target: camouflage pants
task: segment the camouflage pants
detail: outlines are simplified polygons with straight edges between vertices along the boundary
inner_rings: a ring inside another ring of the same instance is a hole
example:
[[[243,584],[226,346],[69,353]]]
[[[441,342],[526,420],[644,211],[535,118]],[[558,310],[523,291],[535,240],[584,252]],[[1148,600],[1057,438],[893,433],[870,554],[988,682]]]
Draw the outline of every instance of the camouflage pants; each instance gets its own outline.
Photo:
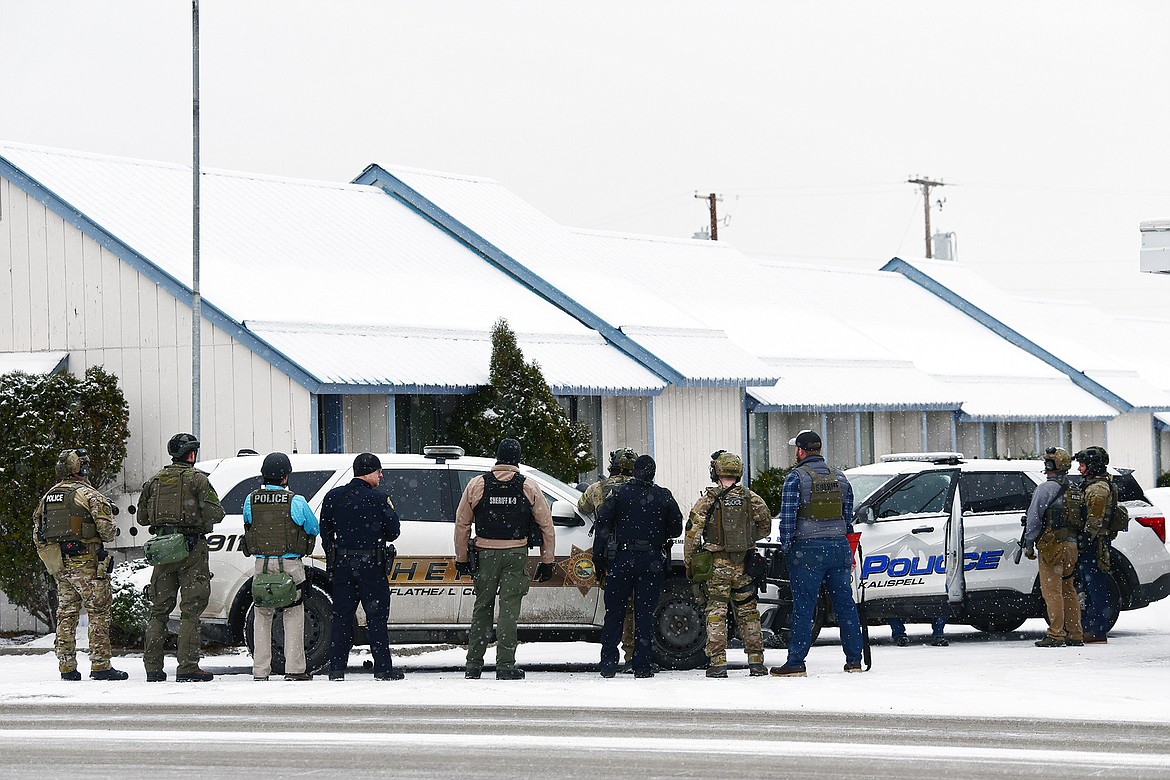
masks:
[[[76,630],[82,608],[87,612],[89,620],[90,667],[94,672],[110,668],[111,649],[109,633],[112,598],[110,582],[103,563],[102,572],[98,574],[98,564],[94,554],[87,553],[79,556],[63,556],[63,570],[55,575],[58,593],[57,628],[55,642],[55,650],[62,673],[76,670]]]
[[[707,625],[707,640],[706,651],[712,665],[726,665],[727,627],[727,613],[729,600],[734,606],[736,619],[749,663],[763,663],[763,644],[760,618],[757,608],[755,583],[744,572],[742,553],[734,555],[717,552],[713,554],[713,569],[711,577],[705,584]]]
[[[162,672],[168,618],[178,601],[181,616],[177,650],[178,674],[197,672],[200,655],[200,618],[210,599],[209,551],[205,540],[201,535],[192,551],[182,561],[154,566],[150,586],[151,615],[145,633],[143,661],[146,672]]]

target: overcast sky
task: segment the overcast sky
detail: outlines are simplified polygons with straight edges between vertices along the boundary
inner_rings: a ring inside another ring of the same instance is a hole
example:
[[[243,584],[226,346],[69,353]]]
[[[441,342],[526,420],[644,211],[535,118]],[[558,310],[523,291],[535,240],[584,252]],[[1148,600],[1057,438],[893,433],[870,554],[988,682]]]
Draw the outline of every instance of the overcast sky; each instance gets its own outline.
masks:
[[[866,262],[924,254],[921,194],[905,180],[913,173],[946,181],[933,225],[956,233],[959,259],[1004,277],[1055,267],[1137,275],[1140,220],[1170,218],[1169,2],[695,2],[684,0],[445,2],[433,0],[202,0],[201,7],[202,165],[295,177],[349,181],[371,161],[492,177],[564,225],[688,237],[707,224],[707,205],[694,192],[722,194],[720,238],[760,257],[813,262]],[[191,12],[185,0],[0,0],[0,138],[4,140],[184,163],[191,159]]]

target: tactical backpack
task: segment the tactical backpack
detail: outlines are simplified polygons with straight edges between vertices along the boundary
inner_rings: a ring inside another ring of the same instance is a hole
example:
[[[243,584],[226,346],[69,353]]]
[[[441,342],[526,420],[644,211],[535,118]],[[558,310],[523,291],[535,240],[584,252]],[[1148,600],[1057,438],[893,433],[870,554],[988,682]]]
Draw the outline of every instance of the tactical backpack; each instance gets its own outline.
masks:
[[[279,571],[269,572],[268,565],[271,559],[265,557],[262,572],[254,577],[252,585],[252,593],[255,606],[265,608],[279,609],[293,605],[297,600],[297,586],[290,574],[284,571],[282,558],[276,558],[279,566]]]
[[[1109,534],[1111,539],[1115,537],[1120,533],[1128,530],[1130,516],[1127,508],[1119,501],[1119,492],[1116,485],[1111,482],[1111,508],[1105,520],[1104,528]]]
[[[176,563],[185,559],[189,554],[191,547],[185,535],[176,533],[158,535],[147,541],[143,547],[146,562],[153,566]]]

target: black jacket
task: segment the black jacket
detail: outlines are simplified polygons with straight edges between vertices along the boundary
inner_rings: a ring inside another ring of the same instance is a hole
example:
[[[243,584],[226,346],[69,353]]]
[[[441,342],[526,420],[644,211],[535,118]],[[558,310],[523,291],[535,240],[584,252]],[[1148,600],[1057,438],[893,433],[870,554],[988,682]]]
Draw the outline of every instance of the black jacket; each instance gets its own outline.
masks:
[[[625,545],[640,542],[647,542],[656,550],[666,546],[667,541],[680,535],[683,529],[682,513],[670,490],[635,476],[634,478],[616,488],[602,504],[597,513],[598,524],[608,528],[619,550]]]
[[[394,541],[400,535],[400,519],[389,496],[360,479],[355,478],[347,484],[329,491],[323,500],[320,524],[322,541],[326,554],[331,557],[334,549],[357,549],[372,550],[379,549],[386,543]]]

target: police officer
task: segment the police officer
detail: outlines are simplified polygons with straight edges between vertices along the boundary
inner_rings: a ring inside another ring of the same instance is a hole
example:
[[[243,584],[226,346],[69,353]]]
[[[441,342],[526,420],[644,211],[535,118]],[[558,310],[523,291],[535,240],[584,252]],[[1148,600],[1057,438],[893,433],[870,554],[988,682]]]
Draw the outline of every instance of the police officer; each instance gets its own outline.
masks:
[[[200,648],[200,617],[210,600],[209,552],[205,536],[225,515],[219,499],[206,474],[193,466],[201,443],[191,433],[178,433],[168,441],[168,452],[173,461],[144,483],[137,506],[136,523],[149,527],[155,536],[177,534],[185,537],[188,553],[182,560],[154,566],[150,586],[151,614],[145,634],[143,659],[148,682],[166,681],[167,676],[163,669],[164,647],[167,635],[167,619],[178,599],[181,617],[178,640],[176,680],[180,682],[204,682],[213,680],[213,675],[199,668]]]
[[[622,448],[611,452],[609,458],[609,477],[592,483],[582,495],[578,502],[578,509],[582,514],[592,517],[604,501],[612,493],[614,489],[630,480],[633,474],[634,464],[639,455],[631,448]],[[634,603],[631,599],[623,625],[621,642],[625,663],[624,672],[633,672],[631,663],[634,643]]]
[[[609,678],[615,675],[618,658],[617,644],[624,616],[631,601],[635,612],[636,640],[632,659],[628,662],[636,678],[647,678],[655,675],[651,664],[654,617],[666,573],[668,542],[683,533],[681,509],[669,490],[653,483],[657,465],[651,456],[644,455],[636,458],[631,479],[613,490],[598,509],[599,536],[607,537],[614,554],[608,563],[604,594],[606,613],[601,638],[600,675]]]
[[[1078,470],[1084,478],[1083,485],[1085,508],[1085,519],[1083,531],[1078,540],[1080,550],[1078,568],[1086,601],[1082,615],[1083,639],[1085,644],[1106,644],[1109,625],[1109,611],[1108,580],[1110,576],[1110,533],[1107,520],[1116,504],[1116,498],[1111,478],[1106,469],[1110,459],[1107,451],[1099,446],[1090,446],[1072,456],[1078,461]]]
[[[305,499],[286,488],[292,469],[290,458],[280,451],[265,456],[260,473],[265,484],[247,496],[243,505],[244,539],[247,552],[255,557],[255,576],[267,571],[282,571],[288,574],[297,586],[298,594],[294,603],[282,609],[284,636],[285,681],[308,681],[313,679],[307,668],[304,643],[304,595],[306,576],[302,557],[313,551],[320,524]],[[254,680],[267,680],[271,670],[272,648],[272,624],[276,609],[255,605],[254,610]]]
[[[401,680],[405,674],[393,665],[388,638],[389,603],[390,595],[386,566],[387,546],[400,535],[400,520],[390,497],[376,489],[382,480],[381,460],[372,453],[362,453],[355,458],[353,468],[354,477],[348,484],[329,491],[322,504],[321,535],[331,577],[333,598],[329,680],[343,681],[351,648],[357,606],[360,601],[365,612],[376,681]]]
[[[745,570],[745,560],[749,552],[754,553],[756,541],[770,535],[772,515],[762,497],[738,483],[743,475],[743,463],[739,456],[720,450],[712,454],[709,469],[710,478],[717,484],[708,487],[691,510],[685,535],[684,554],[688,579],[691,575],[691,562],[697,550],[702,549],[711,551],[713,567],[710,579],[705,582],[708,669],[705,676],[712,678],[726,678],[727,613],[729,600],[734,604],[736,619],[748,658],[750,676],[766,676],[767,670],[763,663],[763,640],[756,598],[756,578]]]
[[[33,516],[33,541],[39,555],[56,582],[58,601],[55,647],[61,679],[76,682],[82,678],[77,668],[75,636],[81,609],[85,609],[89,618],[90,678],[100,680],[126,680],[128,673],[112,668],[109,632],[112,598],[109,573],[114,563],[102,543],[114,540],[115,530],[111,505],[105,497],[91,486],[88,479],[90,461],[85,449],[62,450],[55,468],[58,481],[39,502]]]
[[[1078,559],[1077,537],[1083,526],[1084,491],[1081,486],[1070,482],[1067,475],[1071,467],[1071,457],[1064,448],[1050,447],[1045,451],[1044,462],[1046,481],[1035,489],[1027,514],[1024,537],[1025,555],[1030,559],[1036,559],[1039,547],[1038,566],[1041,592],[1046,604],[1049,624],[1046,636],[1035,643],[1039,647],[1083,646],[1080,605],[1073,581]]]
[[[791,635],[787,660],[783,666],[771,669],[771,675],[781,677],[806,677],[805,658],[811,645],[815,606],[822,584],[826,586],[839,626],[846,661],[845,672],[863,672],[861,662],[863,647],[858,610],[852,596],[851,579],[852,555],[846,534],[852,533],[853,494],[849,483],[841,470],[828,467],[822,454],[822,440],[816,432],[804,429],[788,443],[796,448],[797,463],[782,485],[779,531],[779,543],[789,571],[793,600]]]
[[[524,670],[515,666],[518,616],[522,599],[528,591],[527,555],[530,526],[535,522],[541,533],[541,560],[533,577],[534,581],[543,582],[553,578],[555,557],[555,535],[549,505],[537,485],[519,474],[521,447],[519,440],[507,437],[498,444],[496,463],[488,474],[475,477],[467,484],[457,508],[454,541],[457,574],[474,576],[475,599],[469,633],[465,677],[473,680],[481,677],[486,648],[492,629],[492,619],[498,593],[498,609],[496,661],[496,680],[516,680],[525,678]],[[476,534],[475,546],[478,552],[478,567],[472,572],[469,560],[469,546],[473,523]]]

